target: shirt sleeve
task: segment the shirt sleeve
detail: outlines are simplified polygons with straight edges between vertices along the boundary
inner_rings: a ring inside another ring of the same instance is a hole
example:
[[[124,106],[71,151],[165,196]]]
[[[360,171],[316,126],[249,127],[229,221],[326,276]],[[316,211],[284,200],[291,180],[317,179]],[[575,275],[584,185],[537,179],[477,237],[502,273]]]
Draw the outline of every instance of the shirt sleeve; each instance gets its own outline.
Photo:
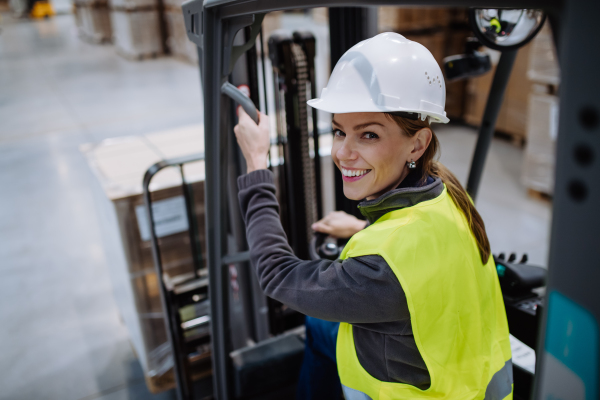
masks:
[[[256,271],[260,285],[265,294],[304,314],[326,320],[353,323],[370,323],[409,320],[410,317],[405,295],[394,273],[382,257],[378,255],[371,255],[334,261],[326,260],[305,261],[296,257],[289,245],[279,217],[279,206],[276,198],[272,172],[268,170],[257,170],[238,178],[239,197],[242,214],[246,224],[247,237],[253,266]]]

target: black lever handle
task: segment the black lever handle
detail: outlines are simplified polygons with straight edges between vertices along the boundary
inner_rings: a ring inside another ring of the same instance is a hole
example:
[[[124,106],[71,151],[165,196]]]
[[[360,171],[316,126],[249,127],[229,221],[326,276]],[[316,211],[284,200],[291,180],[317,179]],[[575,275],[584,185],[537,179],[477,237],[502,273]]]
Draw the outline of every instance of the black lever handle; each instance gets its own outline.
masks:
[[[244,110],[254,121],[258,126],[259,120],[258,112],[254,104],[250,98],[240,90],[229,82],[225,82],[221,88],[221,92],[226,95],[241,105]]]

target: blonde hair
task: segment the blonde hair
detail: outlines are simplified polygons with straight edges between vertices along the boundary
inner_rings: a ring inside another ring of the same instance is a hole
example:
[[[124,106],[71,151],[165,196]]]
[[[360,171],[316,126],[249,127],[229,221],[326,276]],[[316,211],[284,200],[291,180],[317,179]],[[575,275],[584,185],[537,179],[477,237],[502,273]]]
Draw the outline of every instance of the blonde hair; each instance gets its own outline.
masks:
[[[408,137],[412,137],[419,131],[424,128],[429,128],[432,133],[432,138],[428,147],[416,163],[422,173],[421,181],[425,182],[428,176],[434,177],[439,177],[445,185],[448,193],[456,205],[464,214],[477,243],[482,262],[486,264],[491,254],[491,250],[484,223],[469,196],[458,180],[455,175],[451,172],[435,158],[439,149],[439,142],[427,119],[423,122],[419,117],[415,120],[409,119],[390,113],[385,113],[386,117],[391,118],[402,130]]]

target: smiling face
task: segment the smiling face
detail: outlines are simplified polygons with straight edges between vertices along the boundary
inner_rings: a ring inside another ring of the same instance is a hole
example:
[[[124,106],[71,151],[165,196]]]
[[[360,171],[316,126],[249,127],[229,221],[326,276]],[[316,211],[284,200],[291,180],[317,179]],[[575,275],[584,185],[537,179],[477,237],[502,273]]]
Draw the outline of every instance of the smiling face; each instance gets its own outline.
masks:
[[[394,121],[383,113],[363,112],[365,113],[355,113],[335,114],[333,121],[334,139],[332,149],[332,159],[342,173],[344,193],[346,197],[353,200],[374,199],[387,192],[397,187],[408,174],[409,170],[406,164],[410,160],[417,161],[428,146],[431,139],[431,131],[427,128],[422,129],[412,137],[408,137]]]

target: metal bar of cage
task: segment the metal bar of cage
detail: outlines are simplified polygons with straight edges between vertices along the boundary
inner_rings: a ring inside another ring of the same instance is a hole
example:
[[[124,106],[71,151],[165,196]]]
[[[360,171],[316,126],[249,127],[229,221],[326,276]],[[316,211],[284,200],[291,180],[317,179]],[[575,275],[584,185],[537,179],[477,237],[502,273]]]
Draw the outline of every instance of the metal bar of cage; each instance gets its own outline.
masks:
[[[177,166],[180,172],[182,180],[182,190],[184,195],[190,240],[194,269],[194,275],[198,278],[198,269],[202,262],[197,235],[197,229],[193,207],[193,200],[191,190],[186,184],[183,166],[185,164],[204,160],[204,154],[194,154],[187,156],[165,160],[156,163],[147,170],[143,179],[143,195],[150,232],[152,253],[156,271],[167,334],[168,339],[172,348],[174,358],[173,362],[177,388],[177,395],[180,400],[190,398],[191,393],[187,392],[191,386],[190,377],[186,370],[187,359],[182,359],[183,356],[187,357],[183,350],[184,346],[181,335],[178,334],[181,329],[181,323],[179,315],[170,308],[171,299],[163,277],[163,267],[160,248],[156,230],[151,195],[149,187],[154,176],[164,168]]]
[[[471,196],[472,200],[475,201],[477,196],[487,156],[495,130],[496,121],[501,108],[505,90],[508,82],[517,53],[517,50],[511,50],[502,53],[495,73],[490,91],[491,94],[488,99],[479,129],[477,142],[472,161],[466,189]]]

